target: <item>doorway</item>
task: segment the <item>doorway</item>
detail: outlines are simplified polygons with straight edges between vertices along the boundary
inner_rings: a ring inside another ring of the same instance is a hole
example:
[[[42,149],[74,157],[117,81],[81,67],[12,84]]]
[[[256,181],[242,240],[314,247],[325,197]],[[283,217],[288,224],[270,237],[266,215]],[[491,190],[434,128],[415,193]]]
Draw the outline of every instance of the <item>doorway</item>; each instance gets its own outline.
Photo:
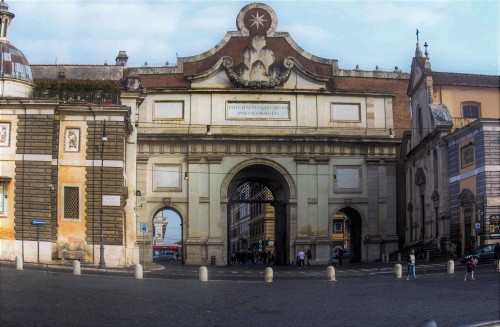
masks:
[[[173,208],[169,207],[164,207],[156,212],[153,218],[152,224],[153,242],[152,246],[153,254],[153,258],[162,259],[168,255],[169,262],[179,262],[184,263],[183,244],[183,229],[182,218],[179,212]]]

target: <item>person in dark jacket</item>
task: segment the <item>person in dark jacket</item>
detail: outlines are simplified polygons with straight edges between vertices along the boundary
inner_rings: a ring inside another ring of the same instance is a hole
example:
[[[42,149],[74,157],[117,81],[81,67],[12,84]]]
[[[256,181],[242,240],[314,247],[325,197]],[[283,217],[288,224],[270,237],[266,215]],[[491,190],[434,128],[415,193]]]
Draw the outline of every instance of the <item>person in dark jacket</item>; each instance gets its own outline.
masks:
[[[497,273],[500,272],[500,242],[497,242],[494,248],[494,252],[495,266],[495,270]]]

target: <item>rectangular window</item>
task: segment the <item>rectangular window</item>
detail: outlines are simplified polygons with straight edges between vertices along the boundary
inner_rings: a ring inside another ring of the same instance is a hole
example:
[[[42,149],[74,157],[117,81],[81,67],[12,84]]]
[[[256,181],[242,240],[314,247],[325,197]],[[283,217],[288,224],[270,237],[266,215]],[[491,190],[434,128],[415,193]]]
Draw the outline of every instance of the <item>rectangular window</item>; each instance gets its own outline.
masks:
[[[361,122],[361,111],[359,103],[331,103],[331,121],[356,122]]]
[[[461,168],[464,168],[470,166],[474,164],[474,144],[470,143],[472,144],[465,146],[460,149],[461,155]]]
[[[184,101],[159,101],[154,103],[153,110],[153,120],[179,120],[184,119]]]
[[[181,191],[181,165],[154,165],[154,191]]]
[[[477,105],[473,105],[469,104],[467,105],[463,105],[462,109],[463,113],[463,118],[472,119],[479,118],[479,106]]]
[[[7,205],[7,201],[6,184],[2,182],[0,182],[0,216],[6,215]]]
[[[334,223],[334,233],[342,233],[342,226],[343,224],[339,222],[335,222],[337,223]]]
[[[64,218],[67,219],[79,219],[79,187],[69,187],[65,186],[64,189]]]

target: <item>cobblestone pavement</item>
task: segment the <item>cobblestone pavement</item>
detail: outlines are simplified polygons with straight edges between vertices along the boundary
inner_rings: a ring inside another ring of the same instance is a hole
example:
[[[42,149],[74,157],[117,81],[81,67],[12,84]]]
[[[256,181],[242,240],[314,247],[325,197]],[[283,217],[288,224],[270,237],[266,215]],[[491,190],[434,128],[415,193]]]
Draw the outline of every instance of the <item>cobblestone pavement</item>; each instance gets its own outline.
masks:
[[[7,326],[247,326],[422,326],[425,319],[433,319],[440,326],[460,326],[485,321],[500,320],[499,293],[500,274],[494,273],[493,265],[479,265],[476,270],[476,281],[464,282],[464,270],[459,268],[454,275],[439,271],[427,273],[417,270],[418,280],[395,279],[392,273],[384,273],[383,267],[364,265],[356,270],[351,266],[338,269],[337,282],[328,282],[323,278],[311,278],[324,270],[319,267],[305,270],[294,267],[277,267],[274,283],[266,283],[262,280],[240,279],[211,280],[205,283],[193,279],[171,279],[153,276],[153,271],[146,273],[143,280],[136,280],[129,273],[100,275],[85,274],[76,276],[64,270],[34,269],[25,266],[24,270],[18,271],[3,262],[0,271],[0,326]],[[209,275],[213,277],[221,271],[229,273],[234,269],[244,271],[255,268],[228,267],[209,267]],[[198,272],[192,266],[168,266],[163,271],[182,269],[193,273]],[[296,276],[307,275],[311,277],[287,279],[277,277],[288,272]],[[340,273],[345,268],[345,277]]]

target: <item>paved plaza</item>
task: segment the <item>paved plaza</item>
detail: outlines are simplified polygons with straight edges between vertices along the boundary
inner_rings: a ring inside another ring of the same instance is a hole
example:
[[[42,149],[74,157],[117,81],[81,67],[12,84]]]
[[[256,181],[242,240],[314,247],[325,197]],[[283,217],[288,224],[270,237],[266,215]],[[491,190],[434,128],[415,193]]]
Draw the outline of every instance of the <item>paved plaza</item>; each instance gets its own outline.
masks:
[[[499,320],[499,274],[493,273],[493,264],[477,266],[475,282],[464,282],[464,266],[457,266],[455,274],[449,275],[444,269],[417,268],[418,280],[395,279],[389,264],[347,265],[337,269],[337,282],[326,282],[326,267],[315,267],[311,269],[299,269],[295,267],[276,267],[274,283],[264,283],[262,269],[238,267],[209,267],[209,282],[199,282],[196,267],[180,265],[166,265],[165,270],[153,266],[145,272],[142,280],[135,279],[130,271],[102,271],[83,269],[81,276],[75,276],[68,270],[29,265],[19,271],[9,264],[2,263],[0,270],[0,326],[268,326],[422,326],[425,319],[432,319],[440,326],[462,326],[485,321]],[[187,275],[182,278],[174,277],[183,272]]]

